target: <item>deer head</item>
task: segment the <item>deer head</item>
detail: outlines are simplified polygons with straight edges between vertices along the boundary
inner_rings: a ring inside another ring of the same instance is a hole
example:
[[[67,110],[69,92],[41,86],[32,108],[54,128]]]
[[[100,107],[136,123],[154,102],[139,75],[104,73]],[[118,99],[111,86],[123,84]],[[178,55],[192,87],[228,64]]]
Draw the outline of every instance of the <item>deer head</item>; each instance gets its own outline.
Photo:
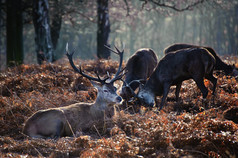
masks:
[[[134,97],[135,98],[137,98],[138,97],[136,93],[135,92],[136,88],[134,87],[139,87],[139,90],[141,86],[145,84],[146,80],[142,79],[136,80],[131,81],[128,85],[122,78],[121,80],[123,81],[123,85],[121,90],[120,93],[120,97],[121,95],[123,99],[128,100]]]
[[[236,67],[233,63],[232,68],[232,70],[231,75],[237,77],[238,75],[238,68],[236,68]]]
[[[97,77],[93,77],[86,74],[82,71],[81,67],[81,65],[79,69],[76,67],[72,59],[74,52],[74,51],[71,53],[69,53],[68,48],[68,42],[66,45],[66,54],[69,60],[71,67],[78,73],[90,80],[90,81],[93,85],[98,91],[97,99],[96,102],[106,103],[102,105],[105,105],[117,103],[119,103],[123,100],[122,99],[117,93],[116,94],[117,88],[113,85],[115,81],[120,80],[124,74],[123,74],[121,70],[123,58],[124,49],[123,51],[119,51],[119,49],[115,47],[116,49],[116,51],[115,51],[110,48],[106,46],[108,49],[120,56],[120,60],[118,69],[115,75],[112,79],[109,80],[110,76],[106,77],[103,79],[99,76],[97,72],[95,72],[95,73]]]

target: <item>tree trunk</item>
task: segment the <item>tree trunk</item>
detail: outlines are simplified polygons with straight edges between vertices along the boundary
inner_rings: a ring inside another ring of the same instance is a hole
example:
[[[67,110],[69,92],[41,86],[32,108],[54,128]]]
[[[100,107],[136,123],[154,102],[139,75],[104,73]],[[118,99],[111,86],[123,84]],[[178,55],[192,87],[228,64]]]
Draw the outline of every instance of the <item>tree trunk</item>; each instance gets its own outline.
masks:
[[[6,23],[7,31],[7,66],[13,66],[18,65],[23,63],[23,58],[24,60],[23,53],[23,26],[22,7],[21,9],[22,1],[20,0],[7,0],[7,25]]]
[[[108,4],[108,0],[97,0],[98,10],[97,9],[98,17],[98,22],[97,39],[97,54],[98,58],[102,58],[107,59],[110,57],[110,51],[103,45],[108,45],[108,41],[110,30],[109,13]]]
[[[48,16],[49,7],[48,0],[34,0],[33,3],[33,20],[35,31],[35,38],[36,46],[37,60],[39,64],[42,64],[43,61],[53,62],[53,48],[51,38],[50,28],[49,21],[49,14]]]
[[[57,43],[59,38],[61,26],[62,20],[62,10],[60,6],[59,7],[59,2],[60,1],[56,0],[52,2],[54,3],[54,5],[52,13],[53,15],[51,21],[52,19],[52,22],[50,27],[51,33],[51,37],[54,51],[55,49],[56,51]],[[53,57],[53,61],[57,60],[56,59],[56,54],[54,54]]]

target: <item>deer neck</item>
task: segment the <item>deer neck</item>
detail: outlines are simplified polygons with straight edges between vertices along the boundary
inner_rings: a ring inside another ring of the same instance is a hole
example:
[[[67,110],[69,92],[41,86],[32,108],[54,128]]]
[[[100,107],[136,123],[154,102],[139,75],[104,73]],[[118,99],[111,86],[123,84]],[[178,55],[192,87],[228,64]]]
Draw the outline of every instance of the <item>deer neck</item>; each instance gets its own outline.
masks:
[[[109,104],[110,103],[108,103],[103,100],[99,98],[97,98],[94,104],[93,103],[90,109],[90,112],[94,118],[95,119],[101,118],[104,117],[104,112],[107,108]]]

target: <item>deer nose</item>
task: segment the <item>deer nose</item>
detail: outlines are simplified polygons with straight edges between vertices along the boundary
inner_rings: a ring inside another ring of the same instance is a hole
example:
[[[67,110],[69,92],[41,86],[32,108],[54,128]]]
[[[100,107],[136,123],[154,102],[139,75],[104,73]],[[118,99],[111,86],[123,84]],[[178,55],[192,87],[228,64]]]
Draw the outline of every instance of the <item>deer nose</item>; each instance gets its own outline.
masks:
[[[122,99],[119,95],[116,99],[116,101],[120,103],[122,100]]]

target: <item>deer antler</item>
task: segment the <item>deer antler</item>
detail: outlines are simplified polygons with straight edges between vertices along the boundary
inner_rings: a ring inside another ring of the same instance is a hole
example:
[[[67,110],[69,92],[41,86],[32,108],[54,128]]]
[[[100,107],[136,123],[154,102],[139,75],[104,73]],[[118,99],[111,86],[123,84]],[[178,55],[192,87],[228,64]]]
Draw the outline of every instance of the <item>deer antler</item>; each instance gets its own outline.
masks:
[[[137,97],[137,95],[131,87],[130,84],[128,84],[125,82],[126,81],[121,78],[120,80],[123,81],[124,85],[126,85],[126,87],[128,87],[130,91],[135,98]]]
[[[73,69],[84,77],[88,78],[90,80],[96,81],[102,83],[100,84],[105,84],[105,83],[108,78],[108,77],[102,80],[99,76],[97,72],[95,72],[97,76],[97,78],[92,77],[84,73],[83,72],[81,68],[81,64],[79,70],[75,65],[72,59],[73,55],[75,51],[74,49],[72,53],[69,53],[68,46],[68,42],[66,45],[66,54],[69,60],[70,64]]]
[[[125,69],[121,70],[123,60],[124,48],[121,52],[116,46],[114,46],[116,50],[116,51],[112,49],[106,45],[103,45],[111,51],[118,55],[119,55],[120,59],[119,62],[119,66],[117,71],[114,77],[114,78],[111,79],[110,83],[112,83],[116,81],[116,80],[120,80],[124,74],[125,73],[122,73],[124,70]]]

